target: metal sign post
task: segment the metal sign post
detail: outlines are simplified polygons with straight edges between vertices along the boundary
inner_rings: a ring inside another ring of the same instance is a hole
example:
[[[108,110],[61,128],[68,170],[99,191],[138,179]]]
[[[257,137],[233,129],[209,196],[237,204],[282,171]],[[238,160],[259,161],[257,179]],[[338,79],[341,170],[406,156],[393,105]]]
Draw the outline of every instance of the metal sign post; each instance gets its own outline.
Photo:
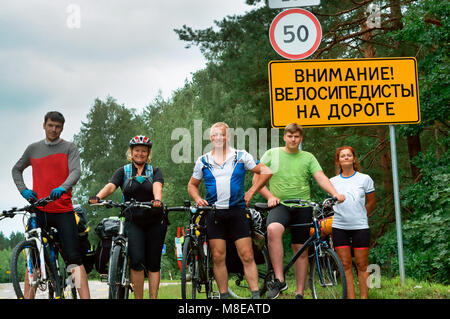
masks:
[[[392,163],[393,185],[394,199],[396,222],[397,241],[398,247],[398,252],[399,270],[401,282],[403,285],[405,282],[404,256],[403,253],[402,230],[401,217],[400,204],[399,187],[398,174],[397,157],[396,146],[395,125],[389,125],[390,137],[391,157]]]

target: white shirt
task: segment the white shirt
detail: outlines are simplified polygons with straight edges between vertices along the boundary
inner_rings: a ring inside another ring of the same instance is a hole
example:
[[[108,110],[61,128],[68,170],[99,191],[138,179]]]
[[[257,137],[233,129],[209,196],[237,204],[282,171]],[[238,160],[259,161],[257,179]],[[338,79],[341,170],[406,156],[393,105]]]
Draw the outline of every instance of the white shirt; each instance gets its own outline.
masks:
[[[253,157],[249,153],[244,150],[236,150],[231,148],[230,152],[227,155],[225,162],[221,165],[218,164],[213,160],[212,151],[198,158],[195,164],[192,177],[198,180],[204,179],[206,191],[206,199],[210,205],[215,204],[218,209],[227,209],[231,207],[245,207],[245,202],[243,198],[244,194],[245,172],[254,168],[257,164]]]
[[[366,194],[374,192],[374,183],[370,176],[356,171],[351,177],[344,177],[340,175],[331,178],[330,180],[337,192],[346,196],[345,201],[339,204],[335,204],[334,209],[335,212],[332,227],[342,229],[352,230],[359,229],[365,229],[369,228],[368,222],[367,211],[365,207],[366,201]]]

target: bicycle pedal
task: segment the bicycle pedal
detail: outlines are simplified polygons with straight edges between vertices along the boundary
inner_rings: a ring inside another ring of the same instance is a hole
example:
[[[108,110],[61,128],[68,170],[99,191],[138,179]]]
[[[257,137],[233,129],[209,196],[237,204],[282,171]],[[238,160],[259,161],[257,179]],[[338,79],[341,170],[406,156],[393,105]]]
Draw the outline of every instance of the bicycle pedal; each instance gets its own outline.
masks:
[[[100,282],[108,282],[108,275],[106,274],[100,274]]]
[[[130,291],[133,292],[134,292],[133,285],[130,281],[127,286]]]

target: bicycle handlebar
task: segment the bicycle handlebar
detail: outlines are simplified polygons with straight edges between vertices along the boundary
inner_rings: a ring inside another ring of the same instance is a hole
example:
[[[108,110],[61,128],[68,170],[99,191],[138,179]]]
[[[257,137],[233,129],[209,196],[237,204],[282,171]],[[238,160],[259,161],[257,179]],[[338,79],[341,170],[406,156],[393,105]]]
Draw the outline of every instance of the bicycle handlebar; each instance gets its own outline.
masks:
[[[101,200],[96,203],[90,203],[91,206],[104,206],[107,208],[128,208],[132,207],[149,208],[153,208],[153,202],[144,202],[132,201],[120,202],[115,202],[111,200]]]
[[[303,207],[306,206],[315,206],[320,205],[314,202],[300,199],[290,199],[282,201],[285,203],[290,203],[297,204]],[[322,207],[327,207],[334,204],[338,202],[338,199],[335,197],[331,197],[326,199],[325,199],[322,204]]]
[[[13,218],[17,213],[22,212],[30,212],[32,208],[37,207],[42,207],[55,200],[50,198],[50,196],[48,196],[35,201],[30,201],[30,204],[20,208],[14,207],[9,210],[3,210],[0,214],[0,218],[8,218],[6,217]]]
[[[180,206],[168,207],[166,206],[164,207],[165,211],[189,211],[192,213],[196,213],[198,209],[199,210],[208,211],[212,211],[217,209],[215,205],[209,206],[200,206],[196,205],[194,206],[188,205],[186,206]]]

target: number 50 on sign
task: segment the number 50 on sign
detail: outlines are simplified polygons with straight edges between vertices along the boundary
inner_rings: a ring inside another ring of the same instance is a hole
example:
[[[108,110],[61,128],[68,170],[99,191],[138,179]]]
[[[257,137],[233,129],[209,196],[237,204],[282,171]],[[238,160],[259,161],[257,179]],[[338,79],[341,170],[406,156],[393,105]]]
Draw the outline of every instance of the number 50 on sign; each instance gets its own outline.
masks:
[[[311,55],[318,47],[320,43],[322,35],[321,27],[319,21],[313,14],[306,10],[298,8],[286,10],[277,15],[272,22],[269,33],[270,42],[275,51],[284,58],[293,59],[303,59]]]

